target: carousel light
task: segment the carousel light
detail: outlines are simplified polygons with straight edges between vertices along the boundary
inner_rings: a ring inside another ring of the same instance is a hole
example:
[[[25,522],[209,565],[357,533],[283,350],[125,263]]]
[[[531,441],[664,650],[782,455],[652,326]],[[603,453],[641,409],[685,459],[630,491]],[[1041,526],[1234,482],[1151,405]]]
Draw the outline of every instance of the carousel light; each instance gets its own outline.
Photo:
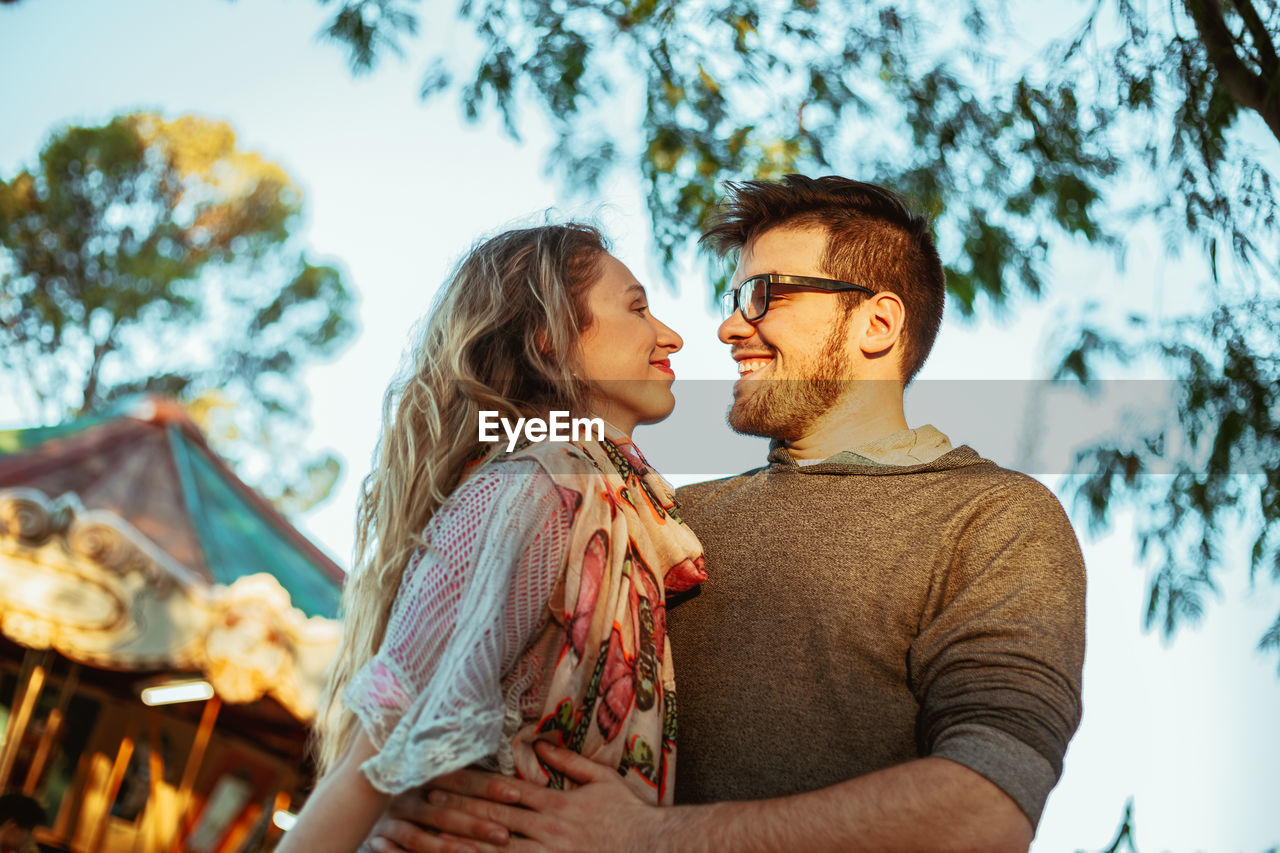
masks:
[[[141,700],[145,705],[152,706],[183,702],[208,700],[214,696],[213,686],[205,680],[196,680],[178,681],[155,685],[145,688],[141,692]]]
[[[292,829],[297,821],[297,817],[294,813],[284,810],[276,810],[273,815],[273,821],[274,825],[286,832]]]

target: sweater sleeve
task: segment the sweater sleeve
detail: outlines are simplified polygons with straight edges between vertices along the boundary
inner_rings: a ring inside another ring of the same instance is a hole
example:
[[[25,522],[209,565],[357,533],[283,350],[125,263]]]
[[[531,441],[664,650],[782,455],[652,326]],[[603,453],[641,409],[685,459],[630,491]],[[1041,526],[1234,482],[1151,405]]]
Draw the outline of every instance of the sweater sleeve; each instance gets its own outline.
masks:
[[[423,535],[428,544],[413,555],[398,591],[380,650],[352,679],[343,701],[357,715],[378,752],[361,767],[376,788],[389,793],[406,790],[496,753],[507,708],[500,684],[543,623],[547,602],[563,564],[569,530],[568,511],[553,481],[533,460],[495,463],[463,483],[435,514]]]
[[[1010,795],[1036,827],[1048,796],[1060,776],[1066,747],[1080,721],[1084,631],[1085,578],[1083,560],[1076,537],[1056,497],[1036,481],[1023,477],[982,494],[968,517],[959,521],[951,563],[935,579],[919,632],[910,647],[908,664],[912,690],[920,706],[916,729],[919,754],[951,759],[981,774]]]

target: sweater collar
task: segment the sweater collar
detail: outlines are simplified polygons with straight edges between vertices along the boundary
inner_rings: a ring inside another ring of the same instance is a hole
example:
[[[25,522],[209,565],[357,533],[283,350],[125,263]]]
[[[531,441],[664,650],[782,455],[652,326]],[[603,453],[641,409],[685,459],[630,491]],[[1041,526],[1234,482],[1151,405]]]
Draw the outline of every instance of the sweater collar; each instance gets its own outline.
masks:
[[[968,446],[954,448],[946,435],[930,424],[918,428],[902,430],[856,445],[821,461],[799,463],[780,440],[771,440],[768,461],[774,465],[791,468],[804,473],[889,473],[904,470],[941,470],[985,461]]]

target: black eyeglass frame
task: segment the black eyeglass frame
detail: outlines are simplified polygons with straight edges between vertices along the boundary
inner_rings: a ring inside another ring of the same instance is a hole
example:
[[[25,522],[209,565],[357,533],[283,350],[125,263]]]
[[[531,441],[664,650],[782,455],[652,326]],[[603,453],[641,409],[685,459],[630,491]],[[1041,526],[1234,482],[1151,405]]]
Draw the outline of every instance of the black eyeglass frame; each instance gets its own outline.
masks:
[[[722,316],[726,319],[735,311],[739,311],[747,323],[755,323],[766,315],[771,299],[771,286],[776,285],[800,286],[830,292],[857,291],[873,296],[877,292],[864,286],[840,280],[806,276],[772,273],[764,273],[745,278],[735,286],[726,291],[722,297]],[[763,280],[765,289],[762,311],[754,317],[749,316],[740,300],[741,289],[750,283]],[[732,296],[732,309],[728,308],[728,298]]]

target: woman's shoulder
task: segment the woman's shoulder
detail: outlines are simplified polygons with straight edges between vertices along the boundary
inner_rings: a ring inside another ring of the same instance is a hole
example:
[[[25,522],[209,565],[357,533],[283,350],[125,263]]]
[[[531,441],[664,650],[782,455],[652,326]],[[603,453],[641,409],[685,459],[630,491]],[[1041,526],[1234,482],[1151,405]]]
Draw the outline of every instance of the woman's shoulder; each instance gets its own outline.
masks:
[[[601,476],[599,465],[581,446],[567,442],[540,442],[508,452],[503,452],[475,464],[467,473],[442,508],[442,512],[499,513],[523,507],[526,515],[529,507],[545,507],[547,512],[561,503],[573,515],[581,501],[581,495],[589,488],[585,478]]]
[[[599,465],[579,442],[543,441],[530,444],[494,458],[489,464],[503,467],[498,470],[511,470],[530,471],[536,468],[550,475],[554,479],[563,476],[573,476],[600,472]]]
[[[424,540],[430,542],[446,531],[472,532],[495,522],[504,527],[530,525],[537,527],[545,523],[545,518],[557,512],[566,500],[557,478],[549,474],[543,461],[534,454],[517,452],[474,463],[432,517],[422,535]]]

